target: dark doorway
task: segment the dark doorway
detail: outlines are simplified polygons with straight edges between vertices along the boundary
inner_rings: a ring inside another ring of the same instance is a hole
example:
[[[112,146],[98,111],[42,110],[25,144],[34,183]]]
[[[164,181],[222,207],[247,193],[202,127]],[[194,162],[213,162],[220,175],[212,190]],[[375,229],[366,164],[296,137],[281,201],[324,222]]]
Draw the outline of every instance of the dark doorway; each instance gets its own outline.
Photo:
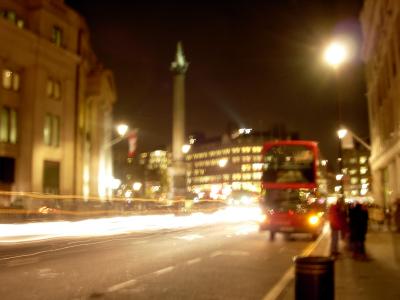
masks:
[[[10,157],[0,157],[0,184],[1,186],[5,186],[13,184],[15,180],[15,159]]]
[[[59,175],[60,163],[58,162],[48,161],[44,161],[43,178],[43,191],[44,193],[55,194],[59,194]]]

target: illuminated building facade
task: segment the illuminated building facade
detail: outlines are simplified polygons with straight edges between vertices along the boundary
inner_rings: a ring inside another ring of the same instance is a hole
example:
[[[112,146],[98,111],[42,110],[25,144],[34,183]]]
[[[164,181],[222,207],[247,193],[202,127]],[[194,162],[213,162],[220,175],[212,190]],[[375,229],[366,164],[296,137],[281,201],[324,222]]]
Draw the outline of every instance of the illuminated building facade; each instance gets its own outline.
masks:
[[[141,153],[139,157],[139,163],[143,168],[142,180],[143,180],[144,187],[143,189],[144,195],[152,198],[168,192],[170,186],[168,180],[168,168],[171,164],[171,153],[164,150],[157,150],[149,152]]]
[[[398,100],[400,96],[399,82],[400,50],[400,1],[365,0],[360,19],[362,25],[363,39],[362,55],[365,63],[365,75],[367,87],[367,92],[371,141],[371,154],[370,161],[373,189],[375,201],[386,207],[390,206],[396,198],[400,196],[400,104]]]
[[[207,143],[193,146],[191,152],[186,155],[187,169],[187,187],[189,191],[198,192],[211,192],[218,193],[230,190],[242,190],[254,192],[261,192],[261,186],[262,170],[263,166],[261,153],[264,140],[259,139],[239,140],[226,141],[225,143]]]
[[[112,73],[102,67],[91,48],[89,38],[89,30],[83,18],[64,4],[63,0],[0,0],[0,76],[0,190],[39,192],[62,194],[95,195],[106,196],[111,194],[111,189],[108,185],[112,177],[111,149],[105,145],[111,140],[112,126],[112,106],[116,99],[113,77]]]
[[[343,164],[343,168],[342,172],[344,176],[343,184],[344,188],[344,194],[346,198],[352,199],[357,199],[357,197],[364,197],[369,195],[370,190],[371,178],[369,164],[369,151],[356,144],[356,146],[352,149],[342,149]]]

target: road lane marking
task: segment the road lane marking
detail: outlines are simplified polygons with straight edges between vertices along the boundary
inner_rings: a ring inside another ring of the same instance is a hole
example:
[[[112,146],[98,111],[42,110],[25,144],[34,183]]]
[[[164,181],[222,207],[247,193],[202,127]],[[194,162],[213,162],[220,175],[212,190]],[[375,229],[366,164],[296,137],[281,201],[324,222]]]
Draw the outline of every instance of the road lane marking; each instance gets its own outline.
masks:
[[[275,300],[280,296],[282,292],[286,287],[294,278],[295,272],[294,273],[294,268],[292,265],[285,273],[282,277],[273,287],[263,298],[263,300]],[[327,234],[327,233],[326,229],[324,231],[315,242],[309,245],[306,249],[302,251],[301,256],[307,256],[311,254],[316,248],[318,245]]]
[[[236,250],[230,250],[226,251],[216,251],[210,254],[210,257],[213,258],[219,256],[248,256],[250,255],[249,252]]]
[[[192,241],[194,240],[203,238],[203,236],[196,234],[188,234],[190,235],[179,236],[175,238],[180,239],[188,241]]]
[[[142,275],[136,278],[125,281],[114,285],[110,287],[105,291],[109,293],[110,293],[114,292],[131,287],[137,283],[139,279],[142,279],[150,276],[151,275],[156,275],[158,276],[169,272],[173,270],[176,267],[170,266],[153,272]]]
[[[196,259],[192,259],[186,262],[187,265],[191,265],[197,263],[198,263],[203,259],[201,258],[194,258]]]
[[[161,275],[172,271],[175,267],[171,266],[164,268],[154,272],[154,274],[159,275]]]
[[[21,259],[18,259],[7,262],[7,266],[9,267],[20,266],[30,264],[36,263],[40,260],[37,258],[25,258]]]
[[[132,279],[127,281],[126,281],[112,286],[107,289],[107,292],[111,293],[112,292],[118,291],[118,290],[126,288],[131,286],[135,284],[136,284],[137,280],[136,279]]]
[[[48,268],[43,268],[45,269],[39,269],[38,273],[38,277],[41,278],[52,279],[56,278],[59,274],[59,273],[52,272],[52,269]]]
[[[71,245],[53,249],[39,251],[31,253],[16,255],[17,256],[0,257],[0,261],[6,261],[14,259],[36,256],[38,256],[36,255],[51,253],[75,248],[80,247],[102,244],[118,241],[138,240],[138,242],[142,242],[138,239],[145,239],[154,237],[153,233],[148,235],[131,237],[126,237],[109,239],[93,242],[84,243],[76,244]],[[141,243],[136,243],[139,244]]]

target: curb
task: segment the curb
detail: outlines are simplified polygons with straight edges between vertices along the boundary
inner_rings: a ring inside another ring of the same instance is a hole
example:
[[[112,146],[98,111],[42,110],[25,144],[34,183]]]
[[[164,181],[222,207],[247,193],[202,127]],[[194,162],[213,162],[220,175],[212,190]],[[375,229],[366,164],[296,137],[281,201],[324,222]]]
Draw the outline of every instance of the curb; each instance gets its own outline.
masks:
[[[290,300],[294,299],[294,266],[291,266],[285,273],[281,278],[273,287],[261,300]],[[306,256],[315,255],[326,256],[329,252],[329,231],[327,225],[318,239],[301,252],[300,256]]]

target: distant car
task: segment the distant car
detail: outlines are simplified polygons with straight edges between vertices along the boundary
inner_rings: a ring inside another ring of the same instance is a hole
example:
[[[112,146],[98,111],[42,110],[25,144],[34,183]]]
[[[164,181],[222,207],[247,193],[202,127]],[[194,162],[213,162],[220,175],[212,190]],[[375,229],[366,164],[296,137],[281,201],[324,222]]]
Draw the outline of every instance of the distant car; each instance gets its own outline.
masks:
[[[229,197],[228,198],[228,204],[231,205],[250,205],[258,203],[259,197],[256,193],[249,192],[245,191],[233,191]]]

